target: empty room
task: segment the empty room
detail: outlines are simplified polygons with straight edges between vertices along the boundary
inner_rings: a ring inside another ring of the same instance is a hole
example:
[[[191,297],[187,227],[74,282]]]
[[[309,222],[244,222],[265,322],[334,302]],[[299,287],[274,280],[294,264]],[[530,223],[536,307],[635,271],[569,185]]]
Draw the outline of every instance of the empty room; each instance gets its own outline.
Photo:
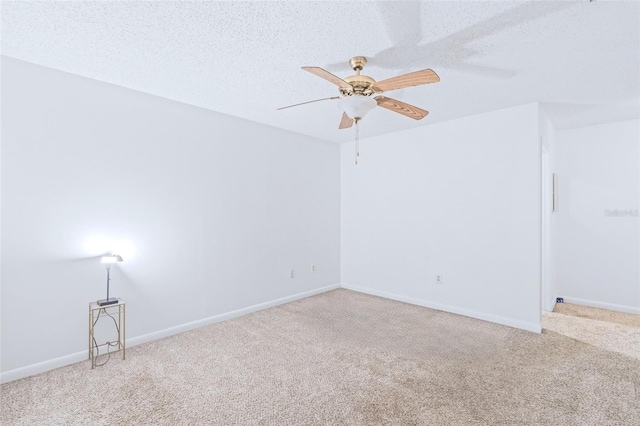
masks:
[[[587,0],[549,1],[2,1],[0,37],[1,159],[0,182],[0,424],[5,425],[640,425],[640,1]]]

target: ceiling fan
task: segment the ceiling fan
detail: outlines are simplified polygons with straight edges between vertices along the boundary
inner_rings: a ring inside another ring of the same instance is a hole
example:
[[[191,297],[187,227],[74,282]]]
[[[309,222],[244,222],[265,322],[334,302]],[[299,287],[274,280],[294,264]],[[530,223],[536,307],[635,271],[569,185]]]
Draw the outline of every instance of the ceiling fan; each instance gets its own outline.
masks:
[[[279,110],[320,101],[339,99],[338,106],[344,111],[339,124],[339,129],[350,128],[355,122],[355,164],[358,165],[359,149],[359,134],[358,123],[368,112],[377,106],[396,112],[419,121],[427,115],[428,111],[406,103],[385,96],[377,95],[384,92],[441,81],[439,77],[431,68],[402,75],[377,82],[373,78],[360,74],[368,60],[362,56],[356,56],[350,59],[349,64],[356,74],[343,79],[319,67],[301,67],[306,71],[325,79],[339,87],[340,96],[319,99],[279,108]]]
[[[429,112],[417,107],[379,94],[394,90],[441,81],[439,77],[432,69],[426,69],[379,81],[360,73],[368,60],[362,56],[356,56],[350,59],[349,64],[356,74],[343,79],[319,67],[302,67],[302,69],[320,77],[338,86],[340,95],[301,103],[278,108],[279,110],[320,101],[339,99],[338,106],[344,111],[339,125],[339,129],[349,128],[360,120],[372,109],[379,106],[417,120],[424,118]]]

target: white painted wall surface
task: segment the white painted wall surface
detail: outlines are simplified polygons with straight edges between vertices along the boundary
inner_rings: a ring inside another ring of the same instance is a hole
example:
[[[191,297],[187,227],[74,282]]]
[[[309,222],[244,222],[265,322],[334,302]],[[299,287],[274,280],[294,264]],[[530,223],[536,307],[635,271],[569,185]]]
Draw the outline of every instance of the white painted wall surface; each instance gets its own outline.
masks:
[[[112,268],[112,294],[127,301],[127,337],[133,339],[214,316],[338,284],[340,240],[339,147],[322,141],[122,88],[2,57],[2,373],[76,353],[51,367],[87,357],[87,303],[106,296],[106,273],[97,256],[112,251],[122,255],[125,261]],[[289,269],[296,268],[295,279],[289,279]]]
[[[355,289],[536,331],[541,327],[540,284],[541,185],[538,104],[521,106],[373,138],[361,141],[360,165],[353,165],[353,144],[342,144],[341,200],[342,229],[341,276],[343,285]],[[434,284],[438,273],[443,276],[443,285]]]
[[[558,253],[558,291],[567,301],[631,312],[640,313],[640,218],[635,215],[640,207],[640,167],[639,156],[640,134],[640,120],[627,121],[561,131],[557,133],[557,153],[560,188],[560,197]],[[606,214],[617,210],[620,216]]]

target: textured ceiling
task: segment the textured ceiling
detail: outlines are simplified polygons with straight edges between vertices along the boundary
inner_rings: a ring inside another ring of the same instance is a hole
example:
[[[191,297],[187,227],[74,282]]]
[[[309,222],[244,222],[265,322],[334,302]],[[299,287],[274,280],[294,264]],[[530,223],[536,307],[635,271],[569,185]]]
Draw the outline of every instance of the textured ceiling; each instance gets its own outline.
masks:
[[[2,2],[1,50],[4,55],[335,142],[353,140],[353,130],[337,130],[341,114],[334,101],[324,101],[276,112],[281,106],[338,95],[337,86],[302,70],[300,66],[320,66],[344,78],[352,73],[347,59],[360,54],[370,59],[363,73],[378,80],[429,67],[438,73],[442,82],[384,94],[429,110],[430,114],[419,122],[377,107],[360,124],[362,138],[536,101],[543,102],[556,128],[566,128],[639,117],[640,88],[640,3],[636,1],[558,1],[296,2],[188,2],[184,1],[134,2]]]

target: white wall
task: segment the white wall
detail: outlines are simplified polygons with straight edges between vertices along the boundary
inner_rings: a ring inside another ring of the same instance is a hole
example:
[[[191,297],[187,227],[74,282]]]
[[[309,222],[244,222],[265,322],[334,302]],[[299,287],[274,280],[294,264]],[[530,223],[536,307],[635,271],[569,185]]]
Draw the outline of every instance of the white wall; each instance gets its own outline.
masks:
[[[87,303],[105,297],[105,269],[97,257],[113,250],[126,260],[112,269],[112,294],[127,301],[127,336],[134,342],[153,333],[243,308],[339,284],[340,238],[339,147],[322,141],[96,81],[2,57],[2,364],[3,380],[82,359],[87,355]],[[289,279],[289,268],[296,268],[296,279]],[[44,361],[42,368],[27,367]],[[311,273],[311,264],[317,265],[317,273]]]
[[[640,218],[636,215],[640,206],[640,164],[639,160],[640,120],[627,121],[561,131],[557,132],[557,156],[560,187],[559,191],[558,292],[568,301],[630,312],[640,313]],[[607,216],[607,211],[620,211],[622,216]]]
[[[541,201],[539,115],[537,103],[517,107],[363,140],[359,165],[353,165],[353,144],[342,145],[341,198],[342,248],[341,275],[343,286],[423,305],[536,331],[541,328],[540,282]],[[443,275],[444,285],[435,285],[435,276]]]

